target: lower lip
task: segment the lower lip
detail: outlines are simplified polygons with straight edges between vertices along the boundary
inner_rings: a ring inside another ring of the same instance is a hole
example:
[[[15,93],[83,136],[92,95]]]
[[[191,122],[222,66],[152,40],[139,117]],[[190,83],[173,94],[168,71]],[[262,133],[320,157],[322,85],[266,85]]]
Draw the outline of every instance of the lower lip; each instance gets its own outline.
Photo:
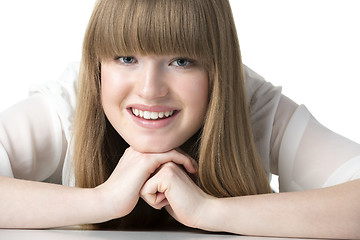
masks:
[[[180,111],[176,111],[172,116],[166,118],[154,120],[150,119],[146,119],[138,117],[137,117],[132,113],[131,109],[128,109],[128,111],[131,117],[135,123],[142,127],[150,129],[156,129],[163,128],[171,124],[175,119],[175,118],[179,112]]]

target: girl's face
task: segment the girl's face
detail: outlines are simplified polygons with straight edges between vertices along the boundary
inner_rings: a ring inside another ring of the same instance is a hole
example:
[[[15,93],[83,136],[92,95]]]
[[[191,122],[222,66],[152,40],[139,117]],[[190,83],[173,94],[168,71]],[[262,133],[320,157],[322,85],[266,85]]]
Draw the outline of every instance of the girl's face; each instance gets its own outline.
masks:
[[[101,95],[103,108],[108,119],[116,130],[131,147],[140,152],[165,152],[178,147],[191,137],[202,126],[208,103],[208,74],[198,61],[175,56],[148,56],[137,55],[133,56],[123,56],[101,62]]]

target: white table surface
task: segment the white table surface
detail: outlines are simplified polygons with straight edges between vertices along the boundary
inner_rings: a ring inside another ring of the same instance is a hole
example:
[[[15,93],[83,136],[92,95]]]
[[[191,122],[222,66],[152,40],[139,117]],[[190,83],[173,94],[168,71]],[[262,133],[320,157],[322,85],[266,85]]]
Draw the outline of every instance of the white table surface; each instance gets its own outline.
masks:
[[[0,231],[0,240],[73,240],[142,240],[146,239],[167,240],[191,240],[189,239],[216,240],[228,239],[235,240],[283,240],[288,238],[255,237],[251,236],[244,236],[216,233],[208,233],[197,231],[161,231],[157,230],[151,231],[101,231],[87,230],[65,229],[34,230],[24,230],[2,229]]]

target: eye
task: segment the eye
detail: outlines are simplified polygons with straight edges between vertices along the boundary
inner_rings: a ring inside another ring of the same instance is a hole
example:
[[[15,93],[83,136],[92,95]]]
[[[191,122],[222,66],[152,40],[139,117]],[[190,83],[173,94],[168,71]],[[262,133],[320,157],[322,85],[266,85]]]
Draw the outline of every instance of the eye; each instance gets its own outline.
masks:
[[[120,61],[121,63],[125,64],[129,64],[136,63],[136,61],[135,57],[129,56],[124,56],[122,57],[117,57],[116,59]]]
[[[170,64],[173,65],[181,67],[187,67],[191,65],[195,61],[187,59],[183,58],[178,58],[180,59],[177,59]]]

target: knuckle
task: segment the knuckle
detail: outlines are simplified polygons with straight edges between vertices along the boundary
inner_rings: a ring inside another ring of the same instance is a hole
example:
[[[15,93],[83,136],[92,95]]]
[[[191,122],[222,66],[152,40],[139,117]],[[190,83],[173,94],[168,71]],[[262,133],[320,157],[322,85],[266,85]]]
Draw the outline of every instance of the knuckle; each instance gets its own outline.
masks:
[[[177,168],[178,167],[176,163],[172,162],[169,162],[163,165],[163,167],[164,169],[173,170]]]
[[[175,176],[176,176],[176,171],[178,168],[178,167],[175,163],[171,162],[165,164],[164,165],[161,170],[161,174],[167,178],[171,178]]]
[[[151,203],[155,200],[154,199],[153,195],[145,192],[145,193],[140,194],[142,199],[148,203],[150,204]]]
[[[134,152],[134,150],[130,147],[128,147],[124,152],[124,154],[129,154]]]
[[[125,153],[127,153],[131,151],[131,147],[129,147],[125,149]]]

